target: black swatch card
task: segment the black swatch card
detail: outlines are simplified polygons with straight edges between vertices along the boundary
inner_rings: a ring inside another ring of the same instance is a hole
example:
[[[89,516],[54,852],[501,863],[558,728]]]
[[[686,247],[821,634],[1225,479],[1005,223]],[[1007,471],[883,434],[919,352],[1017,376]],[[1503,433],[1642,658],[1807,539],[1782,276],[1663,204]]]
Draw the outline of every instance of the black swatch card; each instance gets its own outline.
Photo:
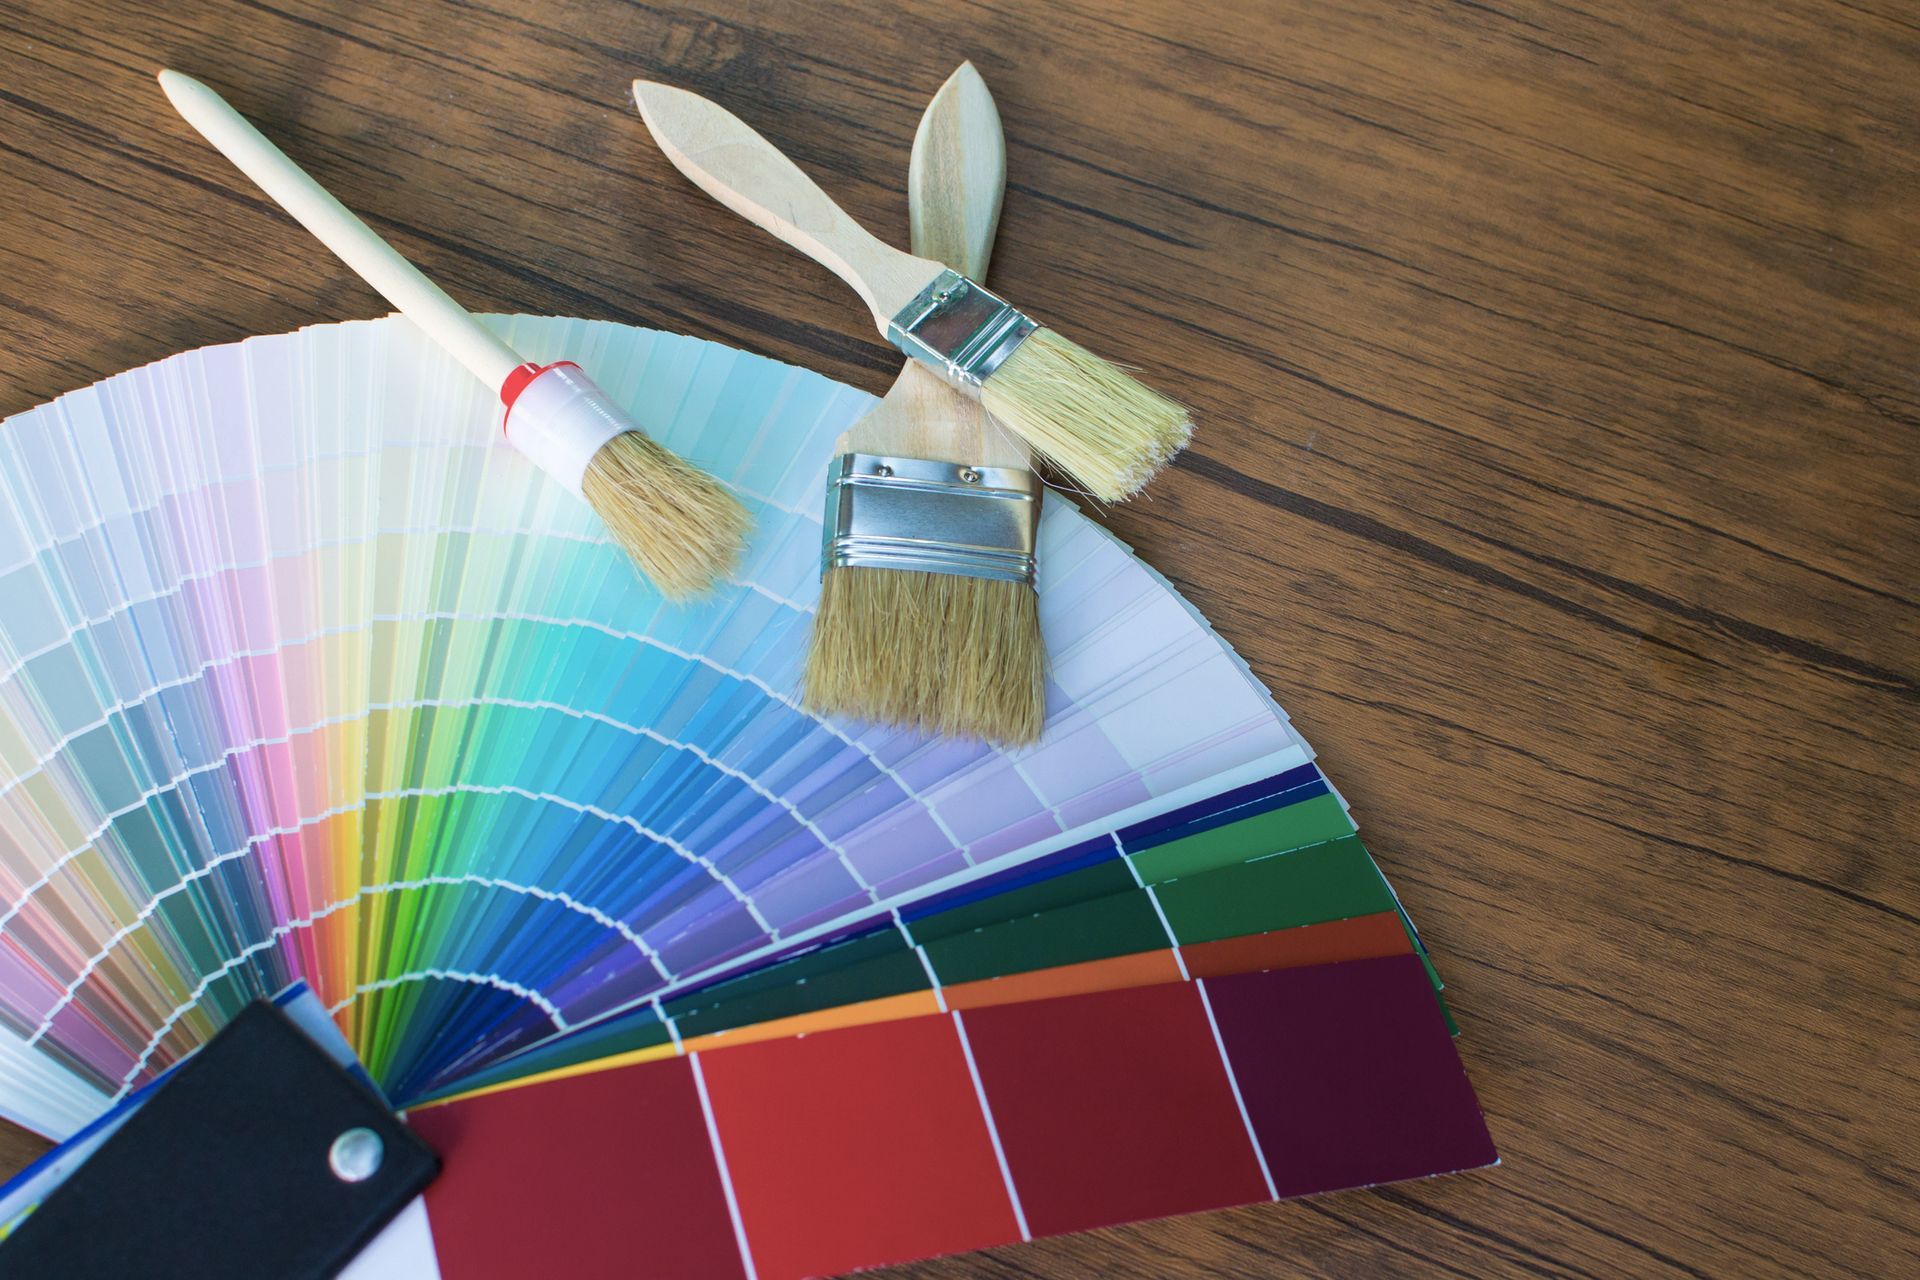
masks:
[[[435,1177],[440,1163],[371,1090],[331,1059],[270,1002],[251,1004],[194,1056],[0,1246],[0,1275],[10,1280],[173,1280],[301,1280],[334,1275]]]

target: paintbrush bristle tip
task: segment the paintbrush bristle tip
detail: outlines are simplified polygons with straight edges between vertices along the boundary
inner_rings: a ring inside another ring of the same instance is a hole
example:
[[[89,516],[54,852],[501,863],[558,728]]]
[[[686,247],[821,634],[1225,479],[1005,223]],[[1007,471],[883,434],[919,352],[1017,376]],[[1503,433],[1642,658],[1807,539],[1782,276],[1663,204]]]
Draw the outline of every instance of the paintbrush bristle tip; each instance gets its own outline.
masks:
[[[825,573],[807,656],[802,700],[815,713],[900,725],[939,735],[979,739],[1007,746],[1029,745],[1040,737],[1045,719],[1046,652],[1041,632],[1036,591],[1024,583],[869,567],[840,567]]]
[[[1190,441],[1193,425],[1187,409],[1051,329],[1042,328],[1032,333],[982,385],[981,404],[1047,461],[1103,501],[1121,501],[1139,491]]]
[[[582,479],[582,492],[634,563],[670,599],[681,601],[700,595],[728,579],[743,559],[751,518],[738,499],[712,476],[678,457],[641,432],[630,430],[610,439],[594,456]]]

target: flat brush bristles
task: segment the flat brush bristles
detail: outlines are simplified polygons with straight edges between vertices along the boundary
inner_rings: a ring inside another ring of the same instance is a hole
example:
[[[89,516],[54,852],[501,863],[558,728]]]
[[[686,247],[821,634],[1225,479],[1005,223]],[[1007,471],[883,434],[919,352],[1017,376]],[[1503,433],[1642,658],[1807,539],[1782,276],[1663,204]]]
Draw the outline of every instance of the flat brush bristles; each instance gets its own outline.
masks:
[[[743,556],[750,519],[744,507],[715,478],[689,464],[639,431],[627,431],[612,438],[595,453],[582,478],[582,493],[641,570],[670,599],[683,600],[702,593],[728,577]]]
[[[1007,745],[1028,745],[1039,738],[1045,718],[1046,651],[1042,640],[1036,591],[1028,584],[929,572],[842,566],[825,572],[806,665],[803,699],[816,712],[905,725],[943,736],[964,736]]]
[[[1193,425],[1186,409],[1054,331],[1043,327],[1029,335],[981,386],[982,407],[1025,440],[1036,453],[1102,501],[1120,501],[1139,491],[1190,439]]]

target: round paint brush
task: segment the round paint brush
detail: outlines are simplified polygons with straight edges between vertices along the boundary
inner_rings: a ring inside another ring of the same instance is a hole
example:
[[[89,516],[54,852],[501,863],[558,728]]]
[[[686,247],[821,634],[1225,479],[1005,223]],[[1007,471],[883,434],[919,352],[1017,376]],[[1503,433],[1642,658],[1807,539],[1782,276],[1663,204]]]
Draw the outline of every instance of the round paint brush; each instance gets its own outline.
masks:
[[[886,339],[983,404],[994,417],[1021,436],[1034,451],[1101,500],[1118,501],[1136,492],[1189,440],[1192,428],[1188,411],[1113,365],[1034,321],[971,279],[937,261],[896,250],[864,230],[773,145],[725,109],[691,92],[648,81],[634,81],[633,94],[646,125],[670,161],[709,195],[832,270],[859,293]]]
[[[704,591],[730,574],[743,552],[749,520],[744,508],[718,481],[657,444],[571,361],[538,367],[524,360],[362,222],[209,87],[176,71],[164,70],[158,80],[179,114],[274,200],[391,303],[502,397],[507,409],[505,428],[508,440],[549,475],[588,501],[644,574],[669,598],[683,599]]]
[[[842,437],[829,474],[822,589],[807,658],[804,698],[814,710],[1020,746],[1038,739],[1044,723],[1046,658],[1033,579],[1041,490],[1022,442],[996,425],[977,401],[964,397],[918,362],[909,361],[881,402]],[[913,251],[976,279],[985,277],[1006,180],[1004,141],[995,102],[978,72],[967,62],[941,87],[924,114],[912,149],[909,188]]]

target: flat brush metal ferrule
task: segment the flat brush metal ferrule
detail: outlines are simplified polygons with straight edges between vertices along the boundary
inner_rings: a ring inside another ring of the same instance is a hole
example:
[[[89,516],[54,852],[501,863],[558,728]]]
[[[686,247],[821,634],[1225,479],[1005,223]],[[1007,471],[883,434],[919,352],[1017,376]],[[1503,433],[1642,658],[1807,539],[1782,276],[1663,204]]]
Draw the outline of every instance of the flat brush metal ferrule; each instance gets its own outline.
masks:
[[[822,571],[840,567],[868,567],[927,572],[1033,584],[1035,577],[1035,553],[1042,487],[1030,470],[850,453],[842,455],[829,467]]]
[[[887,326],[887,336],[902,352],[926,365],[958,389],[973,395],[1038,325],[1001,298],[959,273],[947,268],[932,280]]]

